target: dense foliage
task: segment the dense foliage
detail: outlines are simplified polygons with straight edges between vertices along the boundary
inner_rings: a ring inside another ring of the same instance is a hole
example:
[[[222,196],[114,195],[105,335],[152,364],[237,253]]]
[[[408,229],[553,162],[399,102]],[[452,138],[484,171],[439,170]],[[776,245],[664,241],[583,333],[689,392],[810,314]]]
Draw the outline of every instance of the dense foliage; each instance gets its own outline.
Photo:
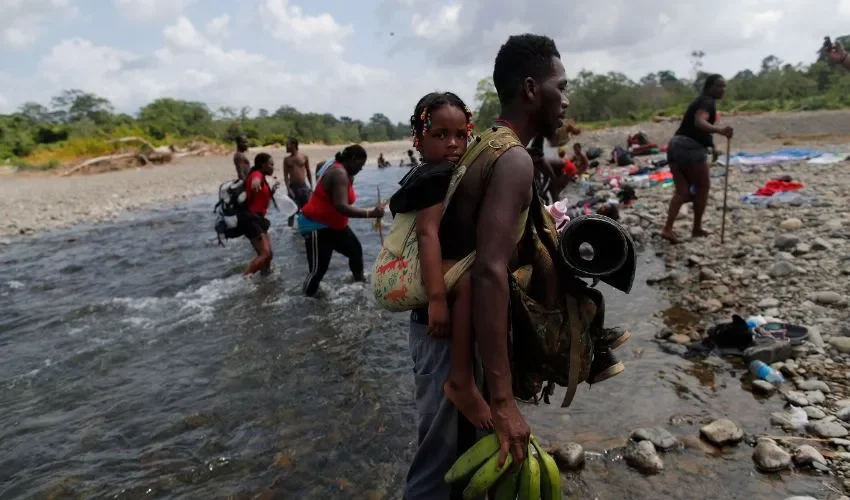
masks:
[[[289,137],[297,137],[302,143],[319,142],[331,144],[400,139],[408,136],[408,125],[401,123],[393,124],[384,114],[376,113],[367,122],[329,114],[303,113],[286,104],[273,112],[261,108],[255,115],[250,108],[237,109],[225,107],[213,110],[203,103],[166,98],[157,99],[140,109],[136,116],[115,112],[109,100],[82,90],[70,89],[53,98],[47,106],[37,103],[26,103],[14,114],[0,116],[0,161],[8,159],[20,164],[47,166],[75,161],[81,157],[111,153],[122,147],[109,139],[125,136],[140,136],[156,144],[180,144],[195,140],[231,142],[240,134],[246,134],[255,145],[284,144]],[[582,70],[569,83],[570,117],[583,124],[590,122],[625,123],[648,119],[655,115],[679,115],[695,96],[705,75],[702,65],[705,52],[695,51],[691,54],[694,79],[680,79],[671,70],[656,71],[635,82],[621,73],[598,74]],[[775,56],[766,56],[757,70],[744,70],[729,78],[726,98],[721,103],[721,110],[760,111],[850,108],[850,74],[825,60],[822,53],[810,66],[785,64]],[[491,123],[500,110],[491,79],[479,81],[477,95],[477,123]],[[850,36],[839,38],[850,50]]]
[[[695,50],[691,55],[694,79],[680,79],[671,71],[666,70],[649,73],[638,81],[632,80],[622,73],[610,72],[602,75],[583,70],[569,81],[568,90],[570,102],[569,116],[581,124],[589,122],[624,123],[647,120],[657,115],[680,116],[699,91],[706,75],[702,63],[705,53]],[[821,53],[810,66],[786,64],[773,55],[764,58],[757,70],[743,70],[734,75],[727,75],[727,94],[720,104],[720,110],[755,111],[779,111],[850,108],[850,73],[830,62]],[[490,123],[499,113],[498,99],[491,78],[479,81],[477,95],[477,123]],[[850,35],[838,39],[850,50]]]

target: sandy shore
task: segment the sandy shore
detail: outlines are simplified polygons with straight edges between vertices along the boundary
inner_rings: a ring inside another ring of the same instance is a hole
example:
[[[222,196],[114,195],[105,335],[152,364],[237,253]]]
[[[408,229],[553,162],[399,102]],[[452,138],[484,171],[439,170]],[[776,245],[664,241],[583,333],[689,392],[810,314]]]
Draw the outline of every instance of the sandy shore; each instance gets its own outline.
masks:
[[[21,173],[0,175],[0,210],[5,216],[0,226],[0,237],[7,239],[13,236],[67,227],[83,222],[97,222],[113,218],[122,212],[156,204],[177,202],[214,192],[219,184],[232,176],[234,171],[230,157],[206,157],[202,158],[185,158],[175,163],[157,167],[117,171],[83,176],[63,177],[42,173]],[[837,112],[808,112],[720,118],[737,128],[733,151],[745,146],[750,150],[773,147],[778,144],[818,143],[835,139],[838,135],[850,135],[850,111]],[[676,127],[675,123],[648,123],[584,133],[576,139],[587,145],[597,145],[607,149],[616,144],[623,144],[628,134],[644,129],[655,142],[665,143]],[[380,152],[395,165],[411,146],[406,140],[365,144],[372,165]],[[302,151],[309,156],[312,164],[329,157],[341,147],[318,145],[302,145]],[[252,155],[261,151],[272,152],[279,166],[285,153],[281,148],[259,148],[251,151]]]

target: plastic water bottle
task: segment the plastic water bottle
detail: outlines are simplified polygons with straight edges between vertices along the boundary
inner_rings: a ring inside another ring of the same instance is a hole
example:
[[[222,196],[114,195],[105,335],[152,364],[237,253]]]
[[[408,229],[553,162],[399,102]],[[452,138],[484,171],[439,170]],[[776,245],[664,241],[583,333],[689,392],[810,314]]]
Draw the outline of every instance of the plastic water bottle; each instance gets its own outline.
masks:
[[[781,373],[771,367],[763,362],[758,360],[755,360],[750,363],[749,368],[751,372],[756,378],[764,380],[770,383],[781,384],[785,381]]]

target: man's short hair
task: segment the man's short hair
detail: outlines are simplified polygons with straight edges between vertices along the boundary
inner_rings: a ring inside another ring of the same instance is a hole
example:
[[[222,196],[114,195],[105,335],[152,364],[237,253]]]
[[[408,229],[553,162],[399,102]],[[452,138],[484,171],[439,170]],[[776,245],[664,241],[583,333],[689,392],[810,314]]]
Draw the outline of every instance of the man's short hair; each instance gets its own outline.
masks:
[[[261,167],[266,165],[271,159],[271,155],[267,153],[258,153],[255,157],[254,162],[256,167]]]
[[[299,142],[296,138],[292,137],[291,136],[288,140],[288,144],[290,144],[296,148],[300,147],[299,146]]]
[[[560,58],[560,54],[553,40],[547,36],[530,34],[510,36],[500,49],[495,60],[493,79],[500,101],[504,105],[512,103],[525,79],[529,77],[539,81],[550,75],[553,70],[552,57]]]

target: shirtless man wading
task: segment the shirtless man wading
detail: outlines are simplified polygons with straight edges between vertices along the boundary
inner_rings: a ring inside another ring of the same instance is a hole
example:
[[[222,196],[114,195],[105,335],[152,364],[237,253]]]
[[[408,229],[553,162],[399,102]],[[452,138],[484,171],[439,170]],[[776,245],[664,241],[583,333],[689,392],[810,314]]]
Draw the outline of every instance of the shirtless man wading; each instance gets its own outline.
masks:
[[[287,189],[288,196],[294,201],[300,210],[309,200],[312,193],[313,182],[309,164],[309,158],[301,153],[300,154],[298,139],[292,138],[287,143],[286,150],[289,156],[285,157],[283,165],[284,173],[284,183]],[[288,218],[288,224],[291,228],[294,224],[295,215]]]
[[[233,159],[238,179],[242,181],[246,180],[251,168],[251,165],[246,153],[248,149],[248,139],[244,136],[239,136],[236,140],[236,151],[234,154]]]
[[[495,163],[486,190],[483,184],[481,163],[476,160],[470,165],[443,217],[439,237],[444,255],[466,255],[474,249],[477,253],[471,269],[472,297],[472,322],[485,378],[495,432],[501,444],[501,460],[511,453],[515,466],[521,464],[527,453],[530,431],[513,397],[508,336],[509,285],[508,264],[516,246],[515,233],[504,229],[518,227],[522,211],[531,204],[534,167],[529,153],[523,147],[514,147],[505,152]],[[477,441],[475,430],[443,395],[442,385],[450,369],[450,339],[430,336],[426,308],[412,311],[408,339],[414,363],[416,404],[419,414],[418,445],[406,479],[404,500],[446,500],[462,497],[442,479],[459,455]],[[493,77],[501,105],[501,115],[495,126],[510,127],[524,145],[537,136],[549,136],[562,126],[568,102],[565,93],[567,80],[563,63],[552,38],[526,34],[510,37],[496,56]]]

